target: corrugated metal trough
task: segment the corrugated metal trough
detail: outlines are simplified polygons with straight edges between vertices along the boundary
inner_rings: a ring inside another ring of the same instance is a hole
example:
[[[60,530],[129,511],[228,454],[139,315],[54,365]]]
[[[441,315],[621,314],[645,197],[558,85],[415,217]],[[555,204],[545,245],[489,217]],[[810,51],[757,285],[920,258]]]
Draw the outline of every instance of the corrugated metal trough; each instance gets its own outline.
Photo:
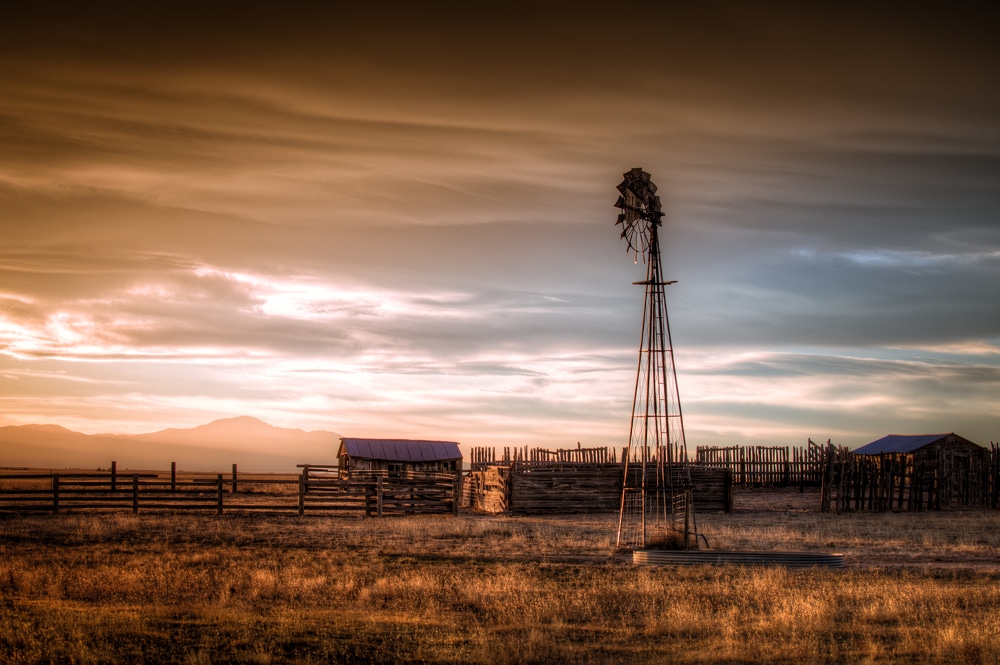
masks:
[[[825,567],[843,567],[843,554],[800,552],[764,552],[705,550],[634,550],[633,555],[633,564],[650,565],[727,565],[762,566],[784,566],[790,568]]]

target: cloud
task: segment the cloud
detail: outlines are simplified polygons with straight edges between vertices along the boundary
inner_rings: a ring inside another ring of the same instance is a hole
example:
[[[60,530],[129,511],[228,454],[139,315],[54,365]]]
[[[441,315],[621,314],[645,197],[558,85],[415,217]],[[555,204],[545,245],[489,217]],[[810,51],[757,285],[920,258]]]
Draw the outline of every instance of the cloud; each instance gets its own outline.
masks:
[[[631,166],[646,167],[660,186],[667,212],[663,236],[672,324],[692,440],[723,441],[732,436],[847,437],[961,420],[981,435],[990,422],[1000,324],[993,301],[1000,270],[1000,145],[994,21],[971,10],[890,12],[868,8],[863,22],[838,10],[749,7],[659,7],[583,2],[569,10],[555,5],[464,6],[441,14],[410,4],[273,10],[249,3],[235,12],[193,3],[140,9],[128,4],[8,11],[0,28],[0,320],[1,411],[13,422],[47,416],[109,431],[116,422],[194,425],[222,415],[251,412],[283,425],[400,433],[455,431],[483,440],[620,442],[628,420],[641,306],[643,266],[630,264],[613,228],[615,185]],[[637,13],[659,38],[640,45],[617,28]]]
[[[876,438],[875,433],[911,433],[959,431],[983,444],[996,439],[995,424],[999,412],[992,398],[1000,384],[1000,366],[993,352],[971,358],[915,358],[905,351],[883,351],[867,355],[834,355],[820,348],[807,352],[781,352],[733,353],[723,349],[711,355],[689,354],[686,370],[682,365],[682,394],[689,396],[684,411],[694,433],[688,439],[721,441],[754,433],[754,438],[766,440],[769,422],[789,434],[795,432],[801,438],[832,438],[842,444],[860,445]]]

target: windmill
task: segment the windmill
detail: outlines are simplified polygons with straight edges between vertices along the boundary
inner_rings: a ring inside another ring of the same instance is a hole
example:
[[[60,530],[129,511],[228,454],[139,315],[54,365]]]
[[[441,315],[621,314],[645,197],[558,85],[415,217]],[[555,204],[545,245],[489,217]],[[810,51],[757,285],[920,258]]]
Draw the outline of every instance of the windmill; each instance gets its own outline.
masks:
[[[697,547],[697,530],[691,505],[690,473],[665,295],[665,286],[676,282],[663,280],[659,236],[663,216],[656,186],[641,168],[634,168],[624,174],[624,180],[617,188],[620,194],[615,206],[621,210],[616,224],[621,226],[621,234],[636,262],[643,260],[646,265],[646,280],[633,283],[646,287],[640,346],[628,445],[624,455],[624,472],[617,546],[646,548],[651,517],[656,526],[669,526],[678,531],[677,518],[683,517],[684,546],[688,547],[692,534]]]

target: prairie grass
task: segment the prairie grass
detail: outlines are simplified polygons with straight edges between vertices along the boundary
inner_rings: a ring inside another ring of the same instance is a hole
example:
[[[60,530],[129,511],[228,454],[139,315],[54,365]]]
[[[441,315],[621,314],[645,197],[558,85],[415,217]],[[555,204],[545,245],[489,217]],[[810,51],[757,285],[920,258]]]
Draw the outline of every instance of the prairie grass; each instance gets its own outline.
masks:
[[[761,549],[811,549],[846,552],[846,570],[721,567],[663,568],[634,566],[611,553],[617,516],[521,518],[479,516],[358,519],[250,515],[74,515],[0,518],[0,662],[131,662],[216,663],[422,662],[426,663],[785,662],[1000,662],[1000,555],[996,512],[933,515],[830,515],[762,510],[698,518],[714,547]]]

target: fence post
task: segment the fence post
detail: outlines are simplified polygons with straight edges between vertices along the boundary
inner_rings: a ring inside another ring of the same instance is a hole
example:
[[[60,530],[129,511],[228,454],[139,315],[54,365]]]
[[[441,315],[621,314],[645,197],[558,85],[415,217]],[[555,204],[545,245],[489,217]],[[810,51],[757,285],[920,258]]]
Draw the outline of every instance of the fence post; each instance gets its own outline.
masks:
[[[458,516],[459,512],[459,501],[462,494],[462,477],[461,472],[456,473],[453,485],[453,503],[452,510],[453,516]]]
[[[299,481],[298,496],[298,513],[301,517],[304,513],[304,500],[306,484],[306,476],[308,472],[308,466],[300,473]]]
[[[237,464],[233,462],[232,467],[232,484],[231,493],[235,495],[237,492],[237,479],[238,475]]]
[[[821,467],[821,512],[830,512],[829,502],[832,488],[833,463],[831,451],[828,446],[823,457],[821,459],[823,463]]]
[[[53,506],[53,513],[58,515],[59,511],[59,473],[52,473],[52,484]]]
[[[223,494],[224,490],[223,481],[223,474],[218,472],[217,477],[217,515],[223,515]]]
[[[992,463],[993,467],[993,508],[1000,508],[1000,443],[995,446],[991,446],[993,449],[993,459]]]
[[[990,448],[991,458],[990,463],[993,473],[993,479],[991,482],[993,486],[993,495],[991,498],[991,505],[995,508],[1000,508],[1000,445],[994,445],[990,440]]]
[[[376,485],[376,516],[379,518],[383,517],[383,477],[378,474]]]
[[[116,461],[111,461],[111,492],[117,492],[116,482],[117,474]]]
[[[856,460],[849,453],[848,449],[843,446],[838,446],[838,456],[841,461],[841,476],[838,491],[838,513],[849,511],[852,497],[852,486],[854,483],[854,477],[856,473]]]
[[[685,493],[684,536],[684,549],[691,549],[690,541],[691,523],[691,513],[693,509],[693,495],[691,490],[686,490]],[[697,549],[697,536],[695,533],[695,546]]]
[[[138,473],[133,474],[132,491],[132,500],[133,514],[138,514],[139,510],[139,478]]]
[[[172,492],[176,490],[176,462],[171,462],[171,490]]]
[[[734,508],[734,489],[733,474],[732,470],[727,468],[726,470],[726,504],[725,513],[732,513]]]

